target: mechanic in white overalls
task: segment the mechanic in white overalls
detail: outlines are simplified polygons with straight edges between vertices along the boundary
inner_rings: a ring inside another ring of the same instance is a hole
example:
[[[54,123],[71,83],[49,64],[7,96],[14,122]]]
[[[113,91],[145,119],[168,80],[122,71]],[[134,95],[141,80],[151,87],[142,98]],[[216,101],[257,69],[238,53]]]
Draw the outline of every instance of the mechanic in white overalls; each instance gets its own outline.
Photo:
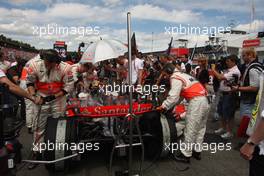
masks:
[[[192,147],[188,147],[181,149],[179,156],[175,156],[175,160],[187,163],[191,162],[190,161],[190,157],[192,156],[199,160],[201,159],[201,152],[203,140],[206,129],[206,124],[209,111],[209,106],[208,101],[206,97],[207,93],[206,90],[202,84],[198,82],[195,78],[187,74],[182,72],[172,64],[168,64],[164,67],[163,71],[165,75],[170,76],[170,80],[171,88],[169,92],[168,97],[164,101],[161,106],[156,109],[159,110],[169,110],[174,107],[178,103],[179,103],[182,98],[186,99],[189,103],[186,114],[186,126],[184,130],[184,138],[183,143],[186,146],[193,144],[201,145],[201,147],[197,147],[193,148]]]
[[[33,122],[33,137],[34,147],[33,149],[37,160],[40,151],[39,146],[43,141],[47,119],[49,117],[57,118],[64,115],[66,107],[66,95],[73,90],[74,84],[73,77],[71,69],[71,65],[64,62],[61,62],[60,58],[55,50],[45,50],[40,53],[40,58],[33,60],[29,64],[27,70],[27,74],[26,81],[28,90],[30,94],[36,97],[36,110],[40,111],[38,116]],[[29,169],[35,168],[36,164],[29,165]]]

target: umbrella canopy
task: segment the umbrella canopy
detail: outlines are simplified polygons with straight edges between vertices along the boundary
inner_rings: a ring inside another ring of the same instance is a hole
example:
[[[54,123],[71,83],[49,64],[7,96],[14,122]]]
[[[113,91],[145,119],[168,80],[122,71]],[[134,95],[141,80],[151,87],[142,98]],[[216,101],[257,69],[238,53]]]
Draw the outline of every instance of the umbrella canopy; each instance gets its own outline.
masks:
[[[88,47],[83,54],[81,59],[80,62],[81,63],[95,63],[106,60],[116,58],[122,55],[124,55],[125,52],[127,52],[127,46],[121,42],[117,40],[102,40],[102,39],[98,41],[88,46]]]

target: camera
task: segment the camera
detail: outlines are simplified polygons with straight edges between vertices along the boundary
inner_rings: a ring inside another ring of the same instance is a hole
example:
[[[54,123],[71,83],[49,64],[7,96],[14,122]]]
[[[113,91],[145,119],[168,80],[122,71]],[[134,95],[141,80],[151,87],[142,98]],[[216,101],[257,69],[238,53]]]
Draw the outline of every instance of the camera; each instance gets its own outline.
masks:
[[[233,74],[232,77],[232,79],[227,81],[227,84],[226,85],[230,87],[235,86],[237,86],[238,85],[239,77],[237,74]]]

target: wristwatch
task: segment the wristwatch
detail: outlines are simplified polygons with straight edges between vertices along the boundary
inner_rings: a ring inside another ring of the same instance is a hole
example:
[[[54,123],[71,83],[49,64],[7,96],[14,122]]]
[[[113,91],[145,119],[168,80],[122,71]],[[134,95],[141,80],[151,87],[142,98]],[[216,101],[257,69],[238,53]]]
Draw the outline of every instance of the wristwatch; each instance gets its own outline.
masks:
[[[250,138],[247,140],[247,144],[251,145],[252,146],[256,146],[256,145]]]

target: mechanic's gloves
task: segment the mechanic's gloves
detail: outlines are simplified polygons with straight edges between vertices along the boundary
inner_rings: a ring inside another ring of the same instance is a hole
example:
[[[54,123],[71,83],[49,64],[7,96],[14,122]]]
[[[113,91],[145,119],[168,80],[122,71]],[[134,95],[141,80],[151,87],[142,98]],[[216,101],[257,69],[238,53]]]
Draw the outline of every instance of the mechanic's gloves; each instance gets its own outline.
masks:
[[[166,111],[166,109],[164,107],[160,106],[156,108],[157,111],[162,112]]]
[[[44,105],[42,104],[48,103],[56,99],[55,95],[51,95],[46,97],[38,96],[34,95],[35,99],[34,100],[35,104],[40,105]]]
[[[42,96],[43,102],[44,105],[47,101],[47,103],[52,101],[56,99],[55,95],[49,95],[51,96],[43,97]]]

